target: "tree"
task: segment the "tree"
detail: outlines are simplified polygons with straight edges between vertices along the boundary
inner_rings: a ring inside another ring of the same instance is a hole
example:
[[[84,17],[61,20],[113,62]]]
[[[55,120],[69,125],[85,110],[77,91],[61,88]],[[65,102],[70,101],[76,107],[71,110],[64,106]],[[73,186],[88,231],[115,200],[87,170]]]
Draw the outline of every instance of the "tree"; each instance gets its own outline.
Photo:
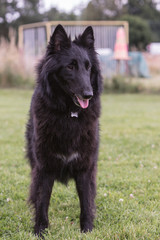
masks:
[[[67,20],[65,21],[70,20],[76,20],[77,16],[72,12],[70,13],[60,12],[55,8],[54,7],[52,8],[46,12],[44,14],[44,20],[47,21],[54,21],[61,20],[59,21]]]
[[[20,24],[30,23],[34,22],[41,21],[43,20],[43,16],[40,14],[39,13],[39,0],[26,0],[24,1],[24,5],[21,7],[19,7],[19,1],[17,0],[0,0],[0,37],[3,37],[9,41],[9,27],[11,27],[17,29]]]
[[[152,32],[151,31],[149,25],[146,21],[139,17],[138,16],[124,15],[125,16],[121,17],[121,20],[124,20],[129,22],[129,37],[130,47],[135,47],[139,50],[145,49],[146,45],[150,44]]]
[[[9,26],[11,22],[12,22],[14,18],[19,16],[18,0],[9,1],[5,0],[0,0],[0,37],[2,37],[2,36],[8,40],[9,40],[8,34],[9,32]]]
[[[40,4],[40,0],[24,0],[24,6],[19,9],[20,16],[19,17],[17,20],[14,24],[17,25],[31,23],[38,22],[43,20],[43,14],[40,14],[39,11]]]
[[[56,8],[52,8],[46,12],[40,13],[40,6],[41,0],[24,0],[22,1],[23,5],[19,6],[19,0],[0,0],[0,37],[5,37],[9,42],[9,27],[11,27],[17,30],[19,25],[43,21],[60,20],[76,20],[77,16],[72,12],[71,13],[59,12]]]
[[[126,14],[129,14],[133,16],[138,16],[146,20],[149,25],[152,32],[151,35],[152,36],[151,41],[160,41],[160,30],[159,32],[160,26],[160,12],[157,7],[158,3],[158,1],[152,0],[128,0],[128,2],[124,7]],[[160,1],[159,2],[160,4]]]
[[[131,21],[130,26],[132,29],[137,23],[140,29],[140,27],[141,23],[144,27],[144,29],[142,29],[142,35],[137,28],[137,34],[136,32],[136,28],[134,31],[134,35],[138,35],[139,40],[137,41],[142,41],[140,39],[143,35],[145,36],[144,32],[146,29],[146,36],[148,40],[143,40],[140,45],[145,46],[149,39],[151,40],[149,41],[160,41],[160,13],[158,9],[157,10],[157,5],[159,0],[128,0],[126,4],[124,4],[124,1],[120,0],[91,0],[85,9],[83,9],[81,14],[80,19],[85,20],[118,20],[123,17],[121,16],[127,15],[131,15],[131,19],[129,17],[125,20],[129,19]],[[134,16],[136,20],[135,25],[134,22],[133,18],[132,16]],[[132,35],[129,39],[132,39],[136,37]],[[138,17],[142,19],[138,19],[135,17]],[[145,19],[146,23],[143,21]],[[150,33],[150,38],[149,36]]]
[[[104,15],[101,5],[99,5],[97,6],[96,2],[98,1],[90,1],[85,9],[83,9],[80,17],[81,20],[103,20],[105,16]]]
[[[156,7],[156,5],[155,1],[151,0],[128,0],[128,2],[125,6],[127,14],[134,15],[136,15],[145,19],[157,19],[155,18],[159,17],[159,13]]]
[[[121,15],[123,10],[123,1],[121,0],[91,0],[88,4],[86,8],[82,11],[80,18],[84,20],[103,20],[112,19]]]

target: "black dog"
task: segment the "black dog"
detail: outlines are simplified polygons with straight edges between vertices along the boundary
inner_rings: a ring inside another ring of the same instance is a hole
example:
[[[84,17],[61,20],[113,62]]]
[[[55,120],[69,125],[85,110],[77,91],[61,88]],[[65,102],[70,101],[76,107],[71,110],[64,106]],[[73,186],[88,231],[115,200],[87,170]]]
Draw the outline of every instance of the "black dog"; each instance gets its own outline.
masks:
[[[27,144],[27,154],[32,170],[31,174],[32,180],[29,200],[35,210],[35,234],[41,235],[48,226],[48,210],[50,198],[54,181],[56,180],[66,184],[71,177],[75,180],[81,208],[80,220],[81,232],[91,231],[93,227],[93,223],[95,208],[94,201],[96,193],[96,174],[99,139],[99,123],[98,119],[100,115],[100,95],[102,82],[98,63],[96,53],[94,49],[94,37],[92,27],[87,27],[83,34],[81,35],[72,42],[61,25],[58,25],[52,35],[44,57],[38,66],[37,71],[38,75],[37,82],[32,99],[30,111],[30,118],[28,123],[26,132]]]

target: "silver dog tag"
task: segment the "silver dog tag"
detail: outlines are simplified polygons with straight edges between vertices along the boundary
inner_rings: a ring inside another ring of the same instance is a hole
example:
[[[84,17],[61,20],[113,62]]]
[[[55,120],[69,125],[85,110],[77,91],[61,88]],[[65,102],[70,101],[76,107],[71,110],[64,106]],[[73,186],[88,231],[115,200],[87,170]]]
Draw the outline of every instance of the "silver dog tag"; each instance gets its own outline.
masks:
[[[71,117],[75,117],[78,118],[78,112],[71,112]]]

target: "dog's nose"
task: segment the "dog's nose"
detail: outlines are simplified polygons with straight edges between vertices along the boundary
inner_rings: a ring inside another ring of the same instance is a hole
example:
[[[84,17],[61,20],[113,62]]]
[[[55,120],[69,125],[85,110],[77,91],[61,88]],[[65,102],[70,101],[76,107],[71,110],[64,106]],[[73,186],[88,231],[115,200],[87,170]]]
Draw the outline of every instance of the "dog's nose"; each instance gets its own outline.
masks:
[[[91,91],[87,91],[83,92],[83,96],[82,94],[83,99],[91,99],[93,96],[93,92]]]

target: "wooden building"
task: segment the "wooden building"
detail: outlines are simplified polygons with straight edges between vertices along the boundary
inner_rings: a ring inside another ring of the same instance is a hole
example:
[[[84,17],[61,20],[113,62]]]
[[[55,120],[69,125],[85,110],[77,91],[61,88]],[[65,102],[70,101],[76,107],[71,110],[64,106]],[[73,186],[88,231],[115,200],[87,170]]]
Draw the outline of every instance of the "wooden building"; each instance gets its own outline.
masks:
[[[62,24],[64,27],[66,31],[71,37],[72,41],[74,39],[75,35],[77,36],[82,33],[85,28],[90,25],[92,26],[94,30],[95,40],[95,45],[96,49],[104,49],[108,48],[112,50],[114,49],[114,46],[116,38],[116,33],[118,28],[120,27],[124,27],[127,41],[128,44],[128,22],[124,21],[52,21],[50,22],[42,22],[30,24],[22,25],[19,28],[19,48],[23,50],[25,54],[35,56],[41,56],[44,52],[48,41],[49,41],[51,33],[53,32],[57,24]]]

